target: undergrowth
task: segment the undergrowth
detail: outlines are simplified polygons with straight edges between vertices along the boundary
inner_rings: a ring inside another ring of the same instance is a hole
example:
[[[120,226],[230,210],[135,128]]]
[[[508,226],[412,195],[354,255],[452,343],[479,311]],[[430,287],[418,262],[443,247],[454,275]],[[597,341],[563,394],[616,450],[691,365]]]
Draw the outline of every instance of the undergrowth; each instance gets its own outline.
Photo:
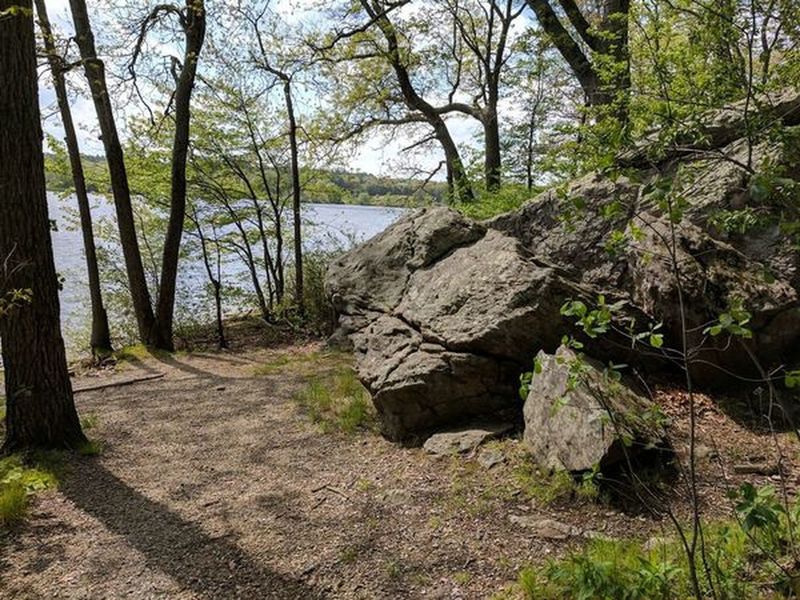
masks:
[[[57,476],[60,466],[60,461],[57,455],[52,453],[40,453],[23,458],[19,455],[13,455],[0,459],[0,528],[7,528],[20,522],[27,516],[31,497],[38,492],[57,486]]]
[[[736,519],[707,525],[704,532],[708,558],[704,565],[698,555],[697,571],[706,574],[702,579],[703,595],[721,600],[736,600],[752,598],[797,598],[800,591],[800,577],[796,560],[800,503],[795,504],[791,510],[784,510],[770,487],[758,489],[747,484],[731,496],[736,505]],[[676,538],[655,538],[646,544],[631,540],[592,540],[582,549],[542,565],[525,568],[519,574],[516,588],[525,598],[543,600],[570,598],[578,600],[626,600],[683,599],[693,596],[685,550]]]
[[[301,390],[294,395],[295,400],[314,423],[318,424],[324,432],[339,431],[350,434],[363,430],[374,429],[376,418],[367,390],[361,384],[350,367],[339,367],[329,374],[316,376]]]

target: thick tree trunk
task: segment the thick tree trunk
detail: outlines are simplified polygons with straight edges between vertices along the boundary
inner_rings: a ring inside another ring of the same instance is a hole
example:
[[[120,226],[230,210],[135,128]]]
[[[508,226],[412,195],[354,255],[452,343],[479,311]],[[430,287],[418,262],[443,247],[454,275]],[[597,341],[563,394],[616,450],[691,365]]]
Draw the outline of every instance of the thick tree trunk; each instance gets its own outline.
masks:
[[[153,312],[137,236],[123,151],[118,135],[106,83],[104,64],[97,56],[85,0],[70,0],[70,4],[78,46],[100,126],[112,187],[121,242],[133,305],[141,341],[147,345],[155,345],[155,316]]]
[[[185,34],[185,47],[183,64],[174,96],[175,114],[175,131],[172,154],[170,214],[164,242],[160,285],[155,317],[156,321],[155,334],[152,341],[157,348],[169,351],[175,350],[172,337],[173,329],[174,307],[180,247],[186,215],[186,168],[190,131],[190,107],[198,61],[205,37],[206,18],[203,0],[186,0],[186,12],[187,26]]]
[[[305,314],[302,243],[301,218],[301,197],[297,133],[298,129],[293,105],[291,89],[291,81],[287,76],[284,80],[284,93],[288,119],[289,123],[290,159],[292,194],[295,274],[295,301],[298,311],[301,316]]]
[[[103,302],[90,207],[81,160],[79,146],[72,118],[64,77],[63,59],[58,56],[44,0],[35,0],[36,9],[53,79],[54,87],[65,134],[65,139],[78,206],[87,268],[91,305],[92,322],[90,342],[93,354],[98,357],[110,353],[112,349],[107,315]]]
[[[7,410],[4,452],[30,448],[76,448],[86,443],[75,408],[60,328],[58,286],[54,262],[47,207],[38,94],[32,0],[0,0],[0,76],[0,222],[0,254],[5,269],[0,274],[0,299],[8,299],[13,290],[30,290],[31,298],[0,319]],[[16,7],[24,10],[5,13]]]

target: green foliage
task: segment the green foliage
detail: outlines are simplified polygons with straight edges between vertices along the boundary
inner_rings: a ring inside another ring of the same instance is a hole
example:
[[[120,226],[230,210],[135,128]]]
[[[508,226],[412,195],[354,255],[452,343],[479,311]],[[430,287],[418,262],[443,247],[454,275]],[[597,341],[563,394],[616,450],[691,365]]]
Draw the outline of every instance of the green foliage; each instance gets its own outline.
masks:
[[[49,466],[47,457],[43,457],[42,464],[35,466],[29,466],[19,454],[0,459],[0,527],[8,527],[24,519],[27,513],[30,497],[39,492],[56,486],[57,480],[52,463]]]
[[[78,454],[82,456],[89,457],[97,456],[101,454],[103,450],[103,443],[95,440],[89,440],[77,449]]]
[[[32,290],[28,289],[22,290],[11,290],[6,292],[5,296],[0,297],[0,319],[4,318],[11,314],[14,309],[31,301],[32,297]]]
[[[745,311],[741,298],[731,298],[729,308],[719,315],[717,322],[704,329],[704,333],[708,334],[714,337],[718,336],[724,333],[737,337],[748,339],[752,337],[752,331],[746,327],[751,318],[750,312]]]
[[[784,385],[789,389],[800,388],[800,370],[787,370],[784,374]]]
[[[720,210],[711,215],[709,219],[709,224],[721,231],[727,233],[736,233],[742,235],[746,234],[750,230],[762,224],[758,215],[754,209],[749,207],[739,210]]]
[[[571,300],[565,303],[561,309],[561,315],[569,317],[574,317],[578,325],[582,328],[584,333],[591,338],[596,338],[603,334],[608,333],[611,327],[613,315],[619,311],[625,304],[625,301],[619,301],[612,304],[607,304],[605,296],[599,295],[597,301],[597,307],[593,309],[589,309],[585,303],[579,300]]]
[[[583,548],[558,559],[524,569],[519,574],[517,588],[527,598],[541,600],[569,598],[592,600],[640,600],[684,598],[693,596],[685,550],[678,539],[660,538],[646,545],[630,540],[592,540]],[[793,541],[800,532],[797,517],[800,513],[800,503],[787,512],[777,498],[774,489],[768,486],[759,488],[746,484],[730,495],[736,504],[737,520],[705,525],[705,543],[709,573],[715,589],[715,597],[724,600],[770,596],[769,591],[794,597],[799,574],[795,572],[797,563],[792,555]],[[703,558],[697,556],[701,590],[705,594],[711,591],[701,562]]]
[[[780,516],[786,512],[783,505],[778,501],[773,486],[765,486],[757,489],[751,483],[745,483],[738,491],[732,494],[733,499],[737,501],[735,508],[740,517],[743,529],[748,532],[755,529],[762,530],[771,530],[780,526]]]
[[[352,368],[338,368],[332,373],[314,378],[300,391],[295,394],[294,399],[312,420],[320,426],[324,432],[339,431],[349,434],[364,430],[369,430],[375,427],[375,415],[368,392],[357,379]]]

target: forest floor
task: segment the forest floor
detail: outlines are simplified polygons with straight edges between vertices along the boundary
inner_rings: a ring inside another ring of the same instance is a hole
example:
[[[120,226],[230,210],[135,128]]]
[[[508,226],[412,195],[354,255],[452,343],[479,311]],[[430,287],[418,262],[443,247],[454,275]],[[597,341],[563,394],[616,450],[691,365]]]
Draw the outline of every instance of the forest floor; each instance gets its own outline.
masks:
[[[436,458],[417,448],[400,448],[369,429],[350,434],[320,429],[295,399],[311,380],[321,381],[348,363],[348,356],[327,351],[314,341],[273,347],[159,356],[133,353],[114,368],[77,375],[74,384],[76,391],[152,375],[159,378],[76,393],[79,412],[92,426],[88,434],[103,446],[99,456],[67,458],[58,488],[37,496],[27,522],[0,536],[0,596],[14,599],[188,598],[486,598],[498,593],[514,598],[513,583],[520,568],[561,554],[595,536],[649,538],[670,532],[669,520],[604,501],[587,499],[532,471],[517,436],[491,443],[490,449],[503,453],[504,462],[487,469],[473,456]],[[725,490],[746,480],[764,484],[775,475],[733,473],[731,464],[774,460],[773,440],[766,433],[750,430],[700,395],[700,488],[705,508],[712,514],[730,514]],[[678,454],[685,453],[686,394],[659,391],[666,410],[674,419],[671,433]],[[574,528],[566,539],[551,539],[523,526],[524,517],[549,517]],[[782,433],[790,493],[798,482],[797,443]],[[686,519],[690,506],[679,474],[668,497],[675,512]]]

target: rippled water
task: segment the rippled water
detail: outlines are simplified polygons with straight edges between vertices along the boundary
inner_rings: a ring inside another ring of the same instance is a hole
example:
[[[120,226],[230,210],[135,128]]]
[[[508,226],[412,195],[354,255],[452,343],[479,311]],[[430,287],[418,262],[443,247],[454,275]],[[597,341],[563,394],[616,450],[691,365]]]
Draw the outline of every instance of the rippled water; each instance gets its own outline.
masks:
[[[74,226],[74,217],[70,214],[75,203],[74,197],[60,199],[54,194],[48,194],[51,219],[55,220],[58,230],[52,233],[57,270],[64,279],[61,300],[62,326],[67,337],[87,328],[90,317],[89,295],[86,282],[85,263],[81,234]],[[382,231],[405,211],[399,208],[350,205],[316,204],[303,204],[304,245],[307,250],[345,248],[365,240]],[[206,282],[202,263],[198,261],[188,262],[183,260],[180,266],[181,272],[180,283],[183,288],[182,302],[190,301],[193,294],[204,294]],[[225,267],[224,279],[236,279],[232,283],[245,288],[249,287],[248,277],[239,264],[233,263]],[[108,201],[100,197],[93,197],[93,215],[96,221],[113,218],[113,208]]]

